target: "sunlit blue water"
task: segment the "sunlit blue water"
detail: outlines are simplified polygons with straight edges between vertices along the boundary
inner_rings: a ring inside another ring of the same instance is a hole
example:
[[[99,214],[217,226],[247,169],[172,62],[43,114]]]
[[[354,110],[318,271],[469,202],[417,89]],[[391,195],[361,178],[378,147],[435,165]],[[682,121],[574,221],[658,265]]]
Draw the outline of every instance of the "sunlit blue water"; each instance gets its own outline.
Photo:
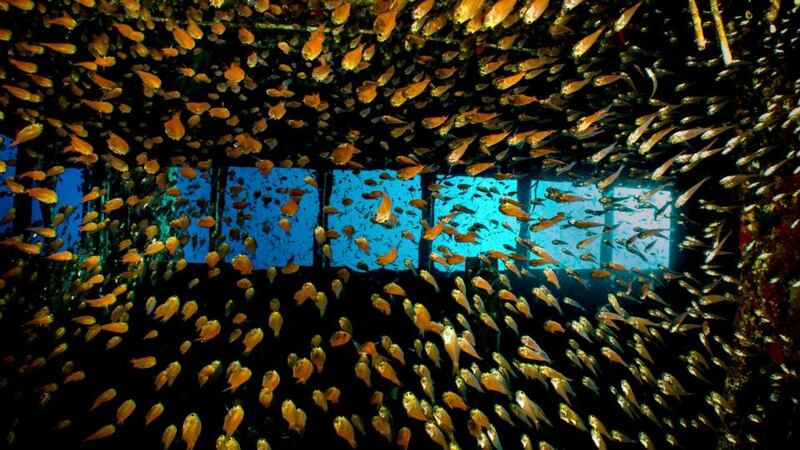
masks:
[[[443,253],[442,245],[451,252],[470,257],[474,257],[491,250],[499,251],[507,254],[515,251],[515,239],[519,236],[520,222],[515,218],[502,214],[499,209],[501,197],[516,198],[517,180],[498,180],[486,177],[453,176],[449,177],[439,176],[436,181],[443,186],[438,190],[439,198],[434,201],[434,209],[437,221],[459,209],[470,211],[461,212],[446,225],[455,227],[456,232],[460,234],[474,233],[477,243],[465,242],[458,242],[453,234],[443,233],[434,241],[432,247],[434,252]],[[463,262],[456,265],[451,265],[450,270],[463,271],[465,266]],[[440,271],[446,268],[437,266]]]
[[[305,177],[315,177],[315,171],[303,169],[273,168],[268,176],[264,176],[258,168],[246,167],[231,167],[228,171],[227,187],[224,197],[225,210],[222,214],[221,232],[231,247],[225,261],[230,261],[236,255],[241,253],[250,255],[256,269],[261,269],[273,266],[283,266],[292,261],[300,265],[311,265],[313,261],[313,231],[316,224],[320,206],[318,190],[305,182]],[[299,210],[293,217],[287,218],[280,213],[280,207],[291,198],[288,189],[300,189],[306,193],[299,197]],[[257,244],[254,255],[247,251],[244,245],[246,236],[252,236]],[[281,218],[286,218],[291,226],[286,232],[278,225]],[[238,201],[243,202],[245,208],[238,210],[234,209],[233,204]],[[234,235],[238,230],[238,237]]]
[[[507,253],[514,252],[521,229],[564,212],[566,218],[548,229],[528,232],[528,239],[558,260],[557,268],[592,269],[611,261],[627,268],[651,270],[670,265],[673,197],[670,191],[658,191],[645,202],[639,200],[647,189],[620,186],[606,192],[605,196],[620,199],[608,212],[600,202],[601,194],[595,186],[574,186],[569,182],[534,180],[531,184],[530,222],[522,223],[498,210],[501,197],[517,198],[517,180],[498,180],[488,177],[438,176],[431,199],[435,217],[431,227],[449,213],[458,212],[445,226],[445,231],[432,242],[432,252],[444,255],[450,253],[473,257],[491,250]],[[265,177],[258,168],[230,167],[220,226],[222,235],[231,248],[226,261],[241,253],[249,254],[257,269],[286,265],[292,261],[305,266],[313,264],[314,231],[321,206],[317,189],[307,183],[306,178],[316,176],[313,170],[294,168],[275,168]],[[386,269],[405,270],[405,260],[418,265],[422,212],[410,203],[421,196],[420,179],[397,180],[392,172],[335,170],[333,174],[332,194],[327,204],[339,211],[327,215],[327,229],[337,231],[340,236],[331,240],[332,264],[358,270],[380,268],[375,259],[396,247],[399,255]],[[181,192],[173,219],[184,214],[191,218],[189,228],[178,232],[178,237],[187,238],[182,248],[187,262],[202,263],[210,248],[210,231],[197,225],[198,220],[214,213],[210,173],[199,169],[194,179],[187,178],[172,167],[169,175]],[[76,250],[81,238],[78,228],[84,212],[81,203],[85,170],[67,167],[54,184],[59,200],[51,209],[52,217],[70,207],[75,208],[55,230],[64,242],[60,250]],[[5,219],[15,200],[3,181],[0,185],[0,233],[11,231],[12,223]],[[0,156],[7,163],[6,172],[0,175],[0,182],[15,175],[16,148],[7,146],[11,139],[7,137]],[[384,192],[392,199],[392,219],[383,225],[372,221]],[[299,190],[299,211],[292,217],[283,216],[279,209],[291,196],[289,190]],[[43,210],[38,200],[31,200],[31,227],[38,227],[52,222],[43,220]],[[547,188],[582,197],[581,201],[561,203],[547,197]],[[255,252],[248,251],[243,244],[248,235],[256,241]],[[354,242],[359,237],[364,237],[370,246],[367,253]],[[435,266],[440,270],[464,271],[464,262],[449,267]],[[596,239],[580,250],[576,243],[598,234]],[[282,218],[288,221],[290,230],[284,231],[278,224]],[[655,229],[649,237],[640,233]],[[349,226],[353,231],[352,237],[346,236]],[[603,224],[613,230],[604,232]]]
[[[418,243],[420,235],[420,227],[421,211],[409,203],[420,195],[420,183],[419,178],[406,181],[396,179],[392,173],[378,170],[356,172],[343,170],[333,171],[333,181],[330,205],[339,210],[342,214],[329,214],[328,219],[328,228],[338,231],[342,236],[332,241],[332,266],[345,266],[358,270],[358,263],[362,262],[370,270],[382,267],[376,262],[377,257],[385,254],[396,246],[398,250],[398,258],[384,268],[395,270],[404,270],[403,260],[409,259],[415,267],[418,262]],[[383,224],[379,224],[372,221],[383,195],[365,199],[362,195],[372,192],[387,193],[391,199],[394,218]],[[368,255],[356,245],[355,239],[361,236],[365,238],[369,244]],[[344,230],[347,225],[353,226],[355,233],[351,238],[347,237]],[[403,229],[412,232],[414,242],[403,236]],[[348,207],[346,199],[352,202]],[[382,172],[389,176],[381,177]]]
[[[44,207],[38,200],[31,199],[31,225],[36,226],[43,226],[52,223],[52,218],[62,212],[65,216],[63,221],[55,227],[58,238],[63,240],[63,245],[53,251],[76,250],[81,238],[79,230],[83,211],[81,201],[83,190],[84,170],[76,168],[65,168],[64,172],[58,176],[55,188],[58,199],[57,203],[51,206],[51,217],[47,221],[43,221]]]
[[[209,250],[210,231],[197,225],[198,220],[206,216],[213,216],[211,193],[211,184],[209,171],[196,169],[196,176],[192,179],[180,174],[180,168],[170,168],[170,174],[181,193],[180,200],[176,202],[176,211],[175,216],[187,215],[190,219],[189,226],[184,230],[180,232],[179,239],[185,236],[189,238],[182,247],[185,259],[191,263],[199,263],[203,262]]]
[[[659,265],[670,267],[670,238],[672,227],[671,217],[672,213],[672,194],[668,191],[657,191],[645,204],[636,199],[642,196],[647,190],[619,187],[614,189],[614,197],[626,197],[619,205],[625,210],[612,212],[614,223],[620,226],[613,231],[615,246],[612,256],[612,260],[628,268],[649,269],[657,269]],[[635,252],[629,251],[626,247],[626,242],[642,231],[661,229],[655,236],[638,238],[629,245]],[[640,253],[644,258],[635,253]]]
[[[83,183],[85,170],[76,168],[65,168],[63,172],[57,177],[54,189],[58,198],[57,204],[50,205],[50,216],[46,222],[44,218],[44,206],[37,200],[31,198],[31,227],[41,227],[50,226],[54,217],[62,212],[65,216],[63,221],[55,227],[58,238],[63,240],[61,247],[51,249],[54,251],[75,250],[79,244],[81,236],[79,230],[82,213],[81,199],[83,195]],[[14,161],[17,156],[17,148],[8,145],[13,139],[6,136],[0,136],[4,139],[4,143],[0,150],[0,159],[6,162],[6,172],[0,175],[0,234],[10,231],[13,226],[13,222],[5,218],[14,204],[13,195],[4,181],[8,178],[13,178],[16,174],[16,167],[9,164],[10,161]],[[42,237],[32,235],[31,242],[43,242]],[[34,187],[41,184],[34,182]]]
[[[605,223],[605,214],[600,202],[601,194],[595,186],[577,187],[568,182],[542,181],[533,181],[531,185],[531,225],[543,219],[550,219],[560,213],[565,213],[564,219],[549,228],[539,231],[531,231],[529,239],[541,247],[557,260],[560,268],[593,269],[600,266],[602,235],[582,249],[577,248],[577,244],[585,239],[602,232],[602,227],[580,228],[570,224],[570,221]],[[587,199],[586,200],[564,203],[560,203],[546,197],[548,187],[551,188]]]
[[[16,173],[16,168],[8,163],[16,159],[17,148],[9,145],[14,139],[4,135],[0,135],[4,142],[0,147],[0,159],[6,162],[6,169],[5,173],[0,173],[0,233],[4,233],[10,230],[13,226],[12,221],[7,218],[9,211],[13,208],[14,200],[13,194],[4,181],[8,178],[13,178]]]

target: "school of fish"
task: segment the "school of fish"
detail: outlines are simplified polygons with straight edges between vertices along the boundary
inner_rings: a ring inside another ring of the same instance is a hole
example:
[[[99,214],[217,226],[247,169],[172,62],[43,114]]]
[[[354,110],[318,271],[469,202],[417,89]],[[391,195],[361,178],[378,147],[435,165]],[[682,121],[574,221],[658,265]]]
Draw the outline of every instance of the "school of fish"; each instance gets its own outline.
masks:
[[[800,75],[790,59],[800,40],[799,1],[650,0],[314,0],[306,2],[258,0],[0,0],[0,130],[17,150],[16,160],[0,160],[0,176],[16,207],[1,221],[14,227],[0,238],[0,431],[3,448],[140,448],[233,449],[344,448],[458,449],[761,448],[767,403],[734,404],[725,392],[732,362],[746,353],[731,326],[741,297],[739,217],[759,202],[797,208],[799,193],[776,194],[780,182],[800,174]],[[384,179],[422,180],[425,195],[405,205],[370,180],[357,195],[374,203],[369,222],[390,230],[407,210],[422,210],[422,221],[402,236],[429,249],[429,261],[405,261],[407,270],[363,272],[330,265],[333,240],[347,241],[380,267],[397,261],[398,246],[378,255],[358,228],[329,228],[327,220],[345,205],[323,204],[313,228],[315,264],[254,269],[257,240],[243,231],[246,205],[268,202],[244,180],[222,182],[228,166],[257,167],[265,177],[276,167],[316,169],[280,205],[280,220],[257,226],[290,230],[293,218],[331,185],[324,171],[380,169]],[[451,211],[430,210],[442,188],[434,174],[455,174],[506,180],[543,177],[571,182],[576,191],[551,188],[530,202],[487,190],[506,228],[523,227],[520,238],[478,255],[477,270],[451,271],[469,258],[444,245],[445,238],[477,245],[487,224],[463,228],[461,218],[482,214],[465,199]],[[627,211],[612,187],[623,185],[644,188],[636,207],[673,220],[675,230],[643,227],[623,236],[604,222],[605,213]],[[586,250],[594,243],[640,258],[673,233],[676,266],[639,271]],[[55,184],[67,166],[87,169],[81,205],[60,209]],[[581,203],[578,187],[595,187],[601,196],[596,210],[542,217],[530,205]],[[190,223],[209,231],[204,264],[189,264],[184,256]],[[187,204],[175,177],[211,179],[214,198]],[[771,387],[797,378],[795,359],[759,368]],[[239,194],[231,233],[221,233],[220,189]],[[80,215],[80,245],[67,250],[56,228],[72,214]],[[561,228],[560,253],[546,251],[537,235]],[[31,203],[47,211],[42,227],[28,225]],[[578,270],[562,263],[568,255],[596,264],[593,270]],[[658,208],[651,197],[668,189],[674,200]],[[244,243],[242,253],[230,255],[233,241]],[[757,315],[759,326],[770,326],[770,315]],[[774,280],[800,287],[800,278]]]

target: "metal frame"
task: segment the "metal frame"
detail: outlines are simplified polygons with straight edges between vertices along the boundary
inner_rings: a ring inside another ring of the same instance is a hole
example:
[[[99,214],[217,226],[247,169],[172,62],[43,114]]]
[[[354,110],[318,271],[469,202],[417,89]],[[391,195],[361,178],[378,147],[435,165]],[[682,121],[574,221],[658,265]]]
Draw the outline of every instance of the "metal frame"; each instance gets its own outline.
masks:
[[[210,251],[222,237],[220,232],[222,214],[225,208],[224,199],[229,167],[238,166],[221,165],[210,168],[209,179],[211,191],[211,207],[217,223],[213,229],[208,230],[207,250]],[[382,170],[380,169],[337,169],[325,168],[316,170],[320,198],[317,224],[327,230],[328,219],[322,208],[329,204],[332,193],[335,172],[339,170]],[[411,180],[419,182],[420,196],[428,200],[428,205],[421,211],[421,217],[427,220],[430,225],[435,224],[436,201],[431,198],[429,186],[436,181],[437,173],[423,173]],[[535,179],[529,175],[516,177],[517,185],[516,196],[524,211],[532,213],[531,191]],[[418,245],[418,255],[417,268],[429,270],[433,269],[430,257],[432,250],[432,242],[420,238]],[[677,243],[675,239],[678,235],[674,225],[675,219],[674,214],[670,214],[670,231],[669,267],[675,267]],[[312,265],[315,269],[330,269],[330,261],[323,257],[321,246],[314,240],[313,245],[314,257]],[[599,265],[606,264],[612,261],[614,250],[602,243],[599,258]],[[93,185],[92,180],[97,181],[99,175],[105,180],[108,171],[89,170],[84,178],[84,186]],[[521,223],[518,236],[523,239],[527,239],[531,236],[528,227]],[[604,217],[606,227],[613,225],[613,210],[606,210]],[[528,251],[524,245],[516,244],[516,251],[527,257]],[[24,225],[22,220],[15,220],[15,230]],[[537,177],[535,181],[554,179],[550,177],[541,178]],[[490,176],[474,176],[474,178],[493,178]],[[613,241],[613,231],[607,237]],[[463,176],[459,173],[453,176]]]

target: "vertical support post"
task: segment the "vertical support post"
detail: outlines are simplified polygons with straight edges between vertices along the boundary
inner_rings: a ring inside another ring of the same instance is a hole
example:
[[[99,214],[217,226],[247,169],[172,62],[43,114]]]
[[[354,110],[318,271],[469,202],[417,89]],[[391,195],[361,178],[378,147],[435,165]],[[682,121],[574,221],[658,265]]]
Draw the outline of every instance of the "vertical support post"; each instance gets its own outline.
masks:
[[[530,214],[531,210],[531,178],[527,175],[517,179],[517,198],[521,205],[521,207],[525,212]],[[526,241],[530,236],[529,223],[525,222],[520,222],[519,238]],[[525,257],[527,261],[528,255],[528,248],[524,245],[518,242],[516,246],[516,252]]]
[[[15,212],[13,227],[14,234],[20,234],[30,227],[30,223],[32,216],[32,198],[27,195],[13,195],[13,205]],[[32,182],[28,179],[22,179],[18,178],[19,174],[23,173],[33,166],[33,158],[23,149],[17,147],[16,162],[16,167],[17,181],[23,185],[26,189],[31,187]]]
[[[332,194],[333,172],[330,168],[323,168],[318,173],[317,181],[319,188],[320,200],[319,198],[320,207],[318,212],[317,225],[320,226],[327,232],[328,224],[328,217],[324,212],[324,208],[329,202]],[[330,261],[326,260],[322,252],[322,246],[314,239],[314,255],[313,264],[316,269],[326,268],[330,266]]]
[[[606,264],[612,261],[613,254],[613,247],[605,244],[606,237],[601,236],[600,260],[600,264]],[[604,229],[608,229],[613,226],[614,222],[613,217],[613,208],[606,208],[604,216]],[[613,238],[614,234],[613,230],[607,233],[607,238],[613,245],[614,241]]]
[[[105,192],[95,201],[97,206],[96,210],[100,211],[100,205],[104,205],[109,199],[113,198],[113,194],[122,192],[123,185],[113,185],[109,172],[104,165],[100,165],[100,167],[93,170],[97,186]],[[94,233],[96,241],[93,248],[100,248],[99,253],[103,260],[109,257],[111,250],[110,242],[112,230],[107,226],[99,233]],[[131,228],[130,207],[125,207],[125,226],[128,232]],[[107,213],[101,212],[99,217],[105,222],[108,217]],[[140,283],[136,283],[135,287]]]
[[[221,226],[223,218],[222,215],[225,208],[224,200],[227,183],[227,167],[212,166],[211,171],[211,178],[210,182],[211,188],[211,197],[213,200],[213,216],[216,222],[214,228],[209,230],[208,249],[210,250],[216,248],[217,241],[221,231]]]
[[[677,269],[679,259],[678,255],[681,249],[679,244],[685,238],[683,231],[679,232],[677,225],[678,221],[676,217],[678,213],[677,209],[673,205],[669,205],[665,213],[669,219],[669,225],[670,229],[669,234],[669,240],[667,264],[667,268],[674,270]]]
[[[431,195],[430,185],[435,182],[435,175],[431,173],[426,173],[419,176],[421,185],[420,196],[428,201],[428,205],[422,210],[422,218],[426,220],[431,227],[435,225],[435,207],[434,200]],[[430,271],[431,267],[430,256],[432,249],[431,241],[426,240],[422,238],[422,233],[421,231],[418,247],[418,268]]]

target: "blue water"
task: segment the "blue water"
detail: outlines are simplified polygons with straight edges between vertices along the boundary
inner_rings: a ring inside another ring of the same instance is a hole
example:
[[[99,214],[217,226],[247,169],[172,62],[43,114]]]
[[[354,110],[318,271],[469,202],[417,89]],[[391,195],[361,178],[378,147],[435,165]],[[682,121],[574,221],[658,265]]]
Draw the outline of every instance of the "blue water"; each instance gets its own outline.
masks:
[[[358,173],[345,170],[333,171],[333,180],[330,204],[342,214],[328,214],[328,228],[339,232],[341,236],[332,241],[332,266],[345,266],[359,271],[358,263],[362,262],[370,270],[380,268],[376,261],[377,257],[385,254],[395,247],[399,250],[397,260],[384,267],[393,270],[404,270],[404,260],[410,260],[415,267],[418,262],[418,245],[420,234],[421,211],[410,204],[413,199],[419,197],[421,188],[419,178],[405,181],[396,179],[393,173],[376,170],[365,170]],[[387,193],[391,199],[394,218],[383,224],[379,224],[371,221],[381,203],[382,195],[375,198],[363,198],[361,194],[368,194],[372,192]],[[369,245],[369,254],[363,251],[354,243],[357,237],[365,237]],[[347,237],[344,230],[348,224],[356,230],[352,238]],[[403,236],[403,230],[411,231],[415,242]],[[353,200],[350,205],[345,205],[345,199]],[[381,177],[382,173],[390,175]]]
[[[507,254],[515,251],[516,244],[515,240],[520,230],[520,222],[515,218],[502,214],[499,209],[501,197],[516,198],[517,180],[498,180],[486,177],[455,176],[451,177],[439,176],[436,181],[443,186],[438,190],[439,198],[434,201],[434,209],[437,221],[454,211],[459,206],[472,211],[458,213],[446,226],[452,226],[460,234],[474,233],[477,237],[476,242],[457,242],[455,235],[443,233],[432,242],[432,251],[443,255],[442,245],[451,252],[469,257],[474,257],[491,250],[496,250]],[[465,263],[451,265],[450,270],[463,272]],[[438,270],[446,269],[437,265]]]
[[[52,217],[59,213],[65,213],[65,220],[55,227],[58,238],[63,240],[62,246],[54,251],[70,250],[75,252],[81,239],[79,230],[83,213],[81,199],[83,195],[83,183],[85,170],[77,168],[65,168],[64,172],[59,175],[55,186],[58,202],[51,207]],[[32,207],[31,222],[35,225],[42,222],[42,206],[38,200],[32,199]],[[73,212],[66,215],[70,206]],[[49,219],[46,223],[52,223]]]
[[[601,194],[595,186],[583,187],[575,187],[570,182],[533,181],[531,185],[531,225],[543,219],[549,219],[563,212],[566,217],[555,225],[541,231],[531,231],[529,239],[541,247],[557,260],[561,268],[572,268],[577,270],[597,268],[600,264],[602,237],[597,238],[589,245],[582,249],[576,248],[579,242],[602,231],[602,227],[583,229],[570,225],[569,220],[605,223],[605,214],[596,215],[591,211],[604,211],[600,202]],[[566,203],[560,203],[546,197],[548,188],[554,188],[560,191],[586,198],[586,200]]]
[[[210,233],[208,229],[197,226],[197,220],[209,215],[213,216],[210,176],[209,171],[196,169],[196,176],[192,179],[180,174],[180,168],[172,167],[169,172],[171,178],[175,180],[175,185],[181,190],[180,198],[177,202],[173,219],[186,214],[190,219],[190,224],[186,229],[179,232],[178,238],[188,237],[186,243],[182,246],[184,258],[190,263],[202,263],[209,251]]]
[[[9,145],[14,139],[4,135],[0,135],[4,142],[0,147],[0,157],[6,164],[6,169],[5,173],[0,173],[0,233],[4,233],[10,231],[13,226],[13,222],[7,219],[7,215],[13,206],[14,202],[14,198],[13,194],[4,181],[8,178],[14,178],[17,169],[10,162],[16,160],[17,148]]]
[[[436,179],[435,194],[427,200],[433,203],[435,219],[431,226],[452,212],[458,212],[432,244],[432,253],[445,254],[450,253],[473,257],[491,250],[509,253],[514,251],[521,228],[563,212],[567,217],[547,230],[529,232],[528,238],[556,258],[561,268],[594,269],[609,261],[629,268],[652,270],[670,266],[673,194],[668,191],[657,191],[645,204],[638,199],[647,189],[620,186],[608,191],[605,195],[622,199],[607,213],[600,202],[601,194],[595,186],[575,186],[568,182],[534,180],[531,185],[530,222],[523,224],[498,210],[501,197],[517,198],[517,181],[478,177],[440,175]],[[298,168],[275,168],[265,177],[258,168],[230,167],[220,229],[231,248],[226,261],[241,253],[249,254],[258,270],[293,262],[305,266],[313,264],[314,232],[321,206],[317,189],[307,183],[305,177],[316,177],[315,171]],[[421,196],[420,178],[398,181],[391,172],[376,170],[353,171],[335,170],[329,205],[339,211],[327,216],[328,230],[335,230],[341,236],[331,239],[332,265],[358,270],[380,268],[375,259],[397,246],[399,256],[386,269],[405,270],[407,260],[414,266],[418,265],[422,212],[410,203]],[[202,263],[210,248],[210,231],[197,225],[198,219],[213,214],[210,173],[199,169],[194,180],[181,175],[178,168],[170,168],[170,176],[181,192],[173,219],[184,214],[190,217],[190,227],[179,232],[179,237],[189,237],[182,248],[188,263]],[[75,250],[80,242],[79,226],[83,211],[81,201],[85,170],[67,167],[58,178],[55,188],[59,199],[52,209],[53,216],[71,205],[76,209],[55,229],[64,243],[60,250]],[[0,223],[13,205],[13,196],[3,180],[15,176],[16,168],[8,163],[16,159],[16,148],[7,146],[11,139],[6,137],[0,155],[7,165],[5,173],[0,174]],[[603,232],[603,227],[582,229],[569,224],[570,220],[602,223],[617,226],[582,249],[575,248],[579,241]],[[372,221],[384,192],[392,199],[392,219],[382,225]],[[282,216],[279,208],[290,198],[289,189],[298,189],[305,193],[299,197],[299,211],[292,217]],[[581,202],[559,203],[547,197],[548,187],[586,198]],[[38,201],[32,200],[31,226],[44,226],[42,208]],[[252,254],[243,246],[246,236],[252,236],[258,245]],[[640,232],[652,229],[664,229],[653,236],[630,239]],[[448,267],[435,266],[438,270],[464,271],[464,262]],[[364,252],[354,241],[363,236],[369,244],[369,252]],[[475,242],[457,242],[456,235],[473,235]],[[0,233],[9,232],[13,224],[9,221],[0,224]],[[278,224],[282,218],[288,221],[290,230],[284,231]],[[242,202],[244,209],[236,210],[233,202]],[[355,231],[351,238],[346,233],[348,225]],[[614,244],[602,249],[604,241]]]
[[[274,266],[283,266],[292,261],[300,265],[311,265],[313,261],[313,231],[316,224],[320,205],[318,190],[304,181],[305,176],[315,177],[315,171],[304,169],[275,168],[265,177],[258,168],[246,167],[231,167],[228,171],[227,187],[224,198],[226,207],[222,215],[221,233],[230,246],[230,251],[226,257],[226,261],[231,261],[233,257],[239,254],[246,254],[251,257],[255,269],[262,269]],[[280,213],[280,207],[291,198],[287,190],[300,189],[306,192],[300,198],[298,212],[293,217],[287,218]],[[243,246],[246,236],[252,236],[258,244],[253,255]],[[291,226],[286,232],[278,225],[281,218],[286,218]],[[237,201],[244,201],[245,208],[237,211],[232,205]],[[239,236],[235,238],[231,233],[238,230]],[[236,192],[232,192],[238,187],[242,188]]]
[[[613,222],[621,225],[612,233],[615,244],[611,260],[628,268],[635,268],[645,270],[657,270],[659,265],[670,267],[670,236],[672,228],[672,205],[672,194],[668,191],[658,191],[645,204],[636,199],[643,195],[647,190],[621,187],[617,187],[614,191],[614,197],[627,197],[619,205],[629,210],[613,212]],[[647,238],[636,239],[630,246],[642,253],[646,260],[627,250],[624,244],[616,241],[626,241],[639,232],[647,229],[665,229],[657,235]]]
[[[54,189],[58,198],[58,202],[50,207],[51,215],[45,222],[43,212],[43,205],[37,200],[31,198],[31,227],[41,227],[50,226],[54,217],[59,213],[65,213],[65,219],[55,227],[58,238],[64,240],[60,248],[53,248],[52,251],[76,250],[81,238],[79,230],[83,209],[81,202],[85,170],[77,168],[66,168],[57,178]],[[4,220],[14,203],[13,195],[4,182],[6,178],[13,178],[16,174],[16,167],[9,164],[10,161],[14,161],[17,156],[17,148],[8,145],[14,139],[0,134],[4,139],[4,143],[0,150],[0,159],[6,162],[6,172],[0,175],[0,233],[10,232],[13,226],[13,222]],[[35,236],[29,241],[34,242],[43,242],[42,237]],[[72,210],[71,214],[67,214],[69,206]],[[40,184],[34,182],[35,186]]]

